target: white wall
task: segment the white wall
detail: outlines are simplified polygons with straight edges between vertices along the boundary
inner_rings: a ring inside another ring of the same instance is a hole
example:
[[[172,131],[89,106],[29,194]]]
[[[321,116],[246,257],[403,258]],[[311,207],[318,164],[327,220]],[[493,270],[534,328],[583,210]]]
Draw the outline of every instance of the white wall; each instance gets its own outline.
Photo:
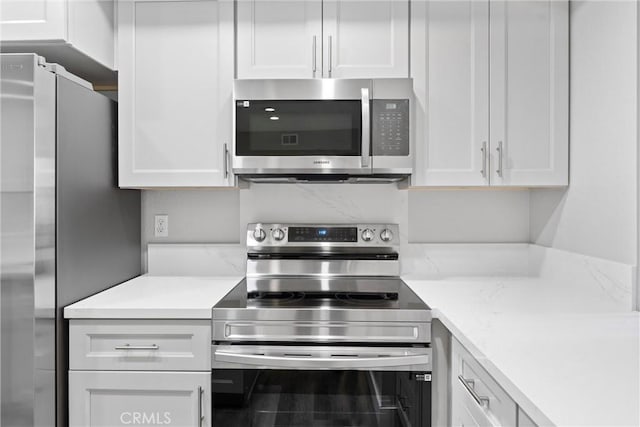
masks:
[[[433,190],[417,189],[410,192],[408,217],[411,235],[410,242],[442,243],[523,243],[529,241],[529,190],[484,189],[480,190]]]
[[[636,1],[571,1],[570,104],[570,187],[565,190],[536,190],[531,192],[531,241],[542,245],[634,265],[637,261],[637,179],[638,165],[637,112],[638,82],[637,78],[638,42],[637,32],[638,18]]]

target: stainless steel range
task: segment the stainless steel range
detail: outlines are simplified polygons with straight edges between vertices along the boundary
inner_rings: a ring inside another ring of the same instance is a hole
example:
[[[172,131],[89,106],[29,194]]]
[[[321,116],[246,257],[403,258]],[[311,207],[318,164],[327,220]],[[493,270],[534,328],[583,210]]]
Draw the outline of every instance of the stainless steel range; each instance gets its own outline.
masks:
[[[212,384],[214,425],[239,426],[407,426],[422,427],[431,425],[431,350],[430,346],[431,311],[399,277],[399,234],[397,225],[382,224],[328,225],[290,224],[249,224],[247,231],[247,277],[213,308]]]

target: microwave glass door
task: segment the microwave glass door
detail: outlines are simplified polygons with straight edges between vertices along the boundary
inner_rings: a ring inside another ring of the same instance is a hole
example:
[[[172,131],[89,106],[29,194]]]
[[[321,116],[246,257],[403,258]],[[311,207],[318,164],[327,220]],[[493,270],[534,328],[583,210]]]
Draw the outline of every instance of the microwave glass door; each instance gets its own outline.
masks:
[[[360,100],[289,100],[269,101],[265,100],[249,101],[236,101],[236,156],[360,156],[362,149],[362,104]]]
[[[430,382],[415,381],[416,373],[403,371],[313,370],[227,369],[213,370],[212,384],[213,426],[289,427],[336,426],[365,427],[430,427],[431,387]]]

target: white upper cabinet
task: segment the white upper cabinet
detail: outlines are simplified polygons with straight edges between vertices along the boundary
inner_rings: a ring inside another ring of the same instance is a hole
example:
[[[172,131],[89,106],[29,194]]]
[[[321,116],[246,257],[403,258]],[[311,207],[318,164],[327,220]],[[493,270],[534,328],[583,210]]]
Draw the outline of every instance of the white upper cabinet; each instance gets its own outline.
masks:
[[[409,77],[409,6],[408,1],[397,0],[385,1],[323,0],[324,59],[325,68],[324,77],[339,78],[366,78]]]
[[[423,1],[412,3],[411,64],[416,96],[416,171],[414,183],[420,186],[558,186],[568,184],[568,5],[566,1],[515,1],[471,0],[467,1]]]
[[[348,78],[409,77],[409,0],[374,0],[368,1],[346,0],[313,0],[305,1],[267,0],[237,0],[237,78]]]
[[[418,165],[415,180],[423,185],[445,186],[486,185],[490,182],[484,154],[489,145],[489,5],[488,1],[472,0],[468,1],[421,1],[412,4],[413,24],[412,33],[412,70],[416,99],[416,128]]]
[[[231,144],[233,63],[233,3],[228,1],[149,1],[135,0],[121,2],[118,9],[119,75],[119,186],[127,188],[171,187],[201,187],[230,185],[228,148]]]
[[[114,0],[2,0],[0,18],[2,52],[33,52],[45,57],[48,62],[56,62],[78,75],[97,84],[115,83],[115,4]]]
[[[2,14],[0,18],[0,25],[2,25],[2,41],[46,40],[67,39],[67,9],[69,2],[54,0],[36,0],[32,1],[18,0],[2,0]]]
[[[491,52],[490,64],[491,72],[491,104],[490,108],[491,126],[490,132],[492,147],[491,185],[520,186],[568,185],[568,22],[568,1],[535,1],[492,1],[490,11],[491,30],[490,34]]]
[[[258,78],[307,78],[320,77],[322,61],[322,4],[321,0],[300,1],[242,0],[237,2],[237,31],[238,77],[243,79]]]

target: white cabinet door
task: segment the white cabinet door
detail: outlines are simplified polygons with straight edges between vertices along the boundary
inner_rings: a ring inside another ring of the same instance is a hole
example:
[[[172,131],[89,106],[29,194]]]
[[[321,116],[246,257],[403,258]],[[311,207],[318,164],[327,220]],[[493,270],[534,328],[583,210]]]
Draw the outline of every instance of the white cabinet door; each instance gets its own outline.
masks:
[[[323,0],[323,23],[324,77],[341,78],[409,77],[409,0],[375,0],[365,1],[343,0]]]
[[[131,188],[156,187],[194,187],[225,186],[229,183],[227,146],[231,143],[233,63],[233,3],[228,1],[145,1],[133,0],[118,3],[119,86],[119,186]]]
[[[500,424],[493,420],[473,398],[463,385],[459,381],[452,384],[452,411],[451,416],[453,427],[498,427]]]
[[[47,40],[67,40],[67,2],[58,0],[2,0],[0,20],[0,26],[2,30],[0,37],[4,41]]]
[[[538,427],[532,419],[520,408],[518,408],[518,417],[517,426],[520,427]]]
[[[114,56],[115,32],[115,0],[1,0],[0,23],[0,38],[4,52],[33,52],[45,57],[48,62],[56,62],[84,78],[100,76],[95,67],[101,68],[104,74],[104,68],[111,70],[115,68]],[[91,60],[97,63],[92,65]]]
[[[485,0],[469,0],[465,1],[440,1],[418,2],[412,4],[412,74],[416,98],[416,169],[415,184],[426,186],[483,186],[489,183],[487,154],[489,142],[489,2]]]
[[[308,78],[321,77],[322,57],[322,0],[299,1],[281,0],[238,0],[237,5],[237,77],[241,79],[272,78]]]
[[[161,425],[185,427],[202,427],[211,426],[211,374],[207,372],[135,372],[113,371],[70,371],[69,376],[69,427],[110,427],[124,425]]]
[[[524,186],[568,185],[568,2],[551,0],[541,1],[495,1],[491,0],[490,58],[491,80],[490,108],[491,126],[491,185]]]

